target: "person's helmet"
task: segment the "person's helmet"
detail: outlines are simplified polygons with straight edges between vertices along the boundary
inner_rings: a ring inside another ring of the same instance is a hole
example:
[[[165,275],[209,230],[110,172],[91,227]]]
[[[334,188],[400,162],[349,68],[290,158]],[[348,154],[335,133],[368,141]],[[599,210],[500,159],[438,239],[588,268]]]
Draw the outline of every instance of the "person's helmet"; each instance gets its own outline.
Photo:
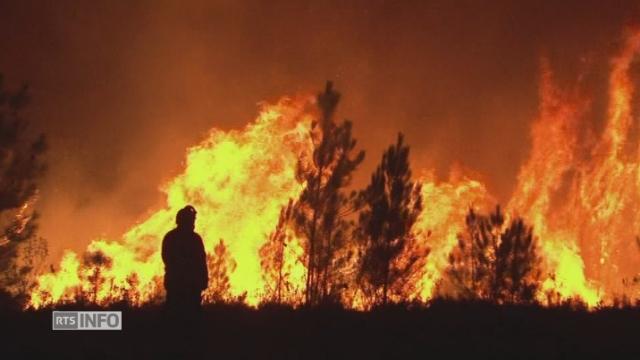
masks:
[[[196,213],[197,213],[194,207],[190,205],[188,205],[178,211],[176,217],[176,224],[179,226],[189,226],[193,227],[195,221]]]

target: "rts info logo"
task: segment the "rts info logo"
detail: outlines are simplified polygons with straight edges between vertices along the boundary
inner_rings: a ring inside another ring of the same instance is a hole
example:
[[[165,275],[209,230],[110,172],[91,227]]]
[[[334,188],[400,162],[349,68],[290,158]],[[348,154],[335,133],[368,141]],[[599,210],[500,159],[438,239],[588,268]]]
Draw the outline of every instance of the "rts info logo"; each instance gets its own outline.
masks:
[[[53,311],[52,316],[52,330],[122,330],[122,311]]]

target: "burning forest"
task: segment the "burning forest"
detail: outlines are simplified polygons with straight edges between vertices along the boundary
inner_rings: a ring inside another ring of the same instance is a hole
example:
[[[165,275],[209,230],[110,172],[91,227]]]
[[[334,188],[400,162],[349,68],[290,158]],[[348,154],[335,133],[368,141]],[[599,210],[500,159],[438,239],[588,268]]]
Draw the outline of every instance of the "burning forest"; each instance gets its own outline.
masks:
[[[638,207],[640,203],[640,146],[637,139],[633,66],[640,56],[640,30],[626,30],[620,51],[609,61],[607,110],[602,129],[593,128],[584,120],[592,101],[586,94],[578,77],[572,86],[560,86],[555,77],[553,65],[543,58],[539,68],[539,104],[537,117],[531,121],[529,156],[520,168],[515,189],[508,202],[499,205],[482,180],[463,170],[452,170],[448,179],[436,178],[432,169],[414,167],[409,146],[401,133],[385,151],[367,185],[358,189],[350,181],[366,154],[357,144],[358,127],[334,114],[342,100],[330,81],[318,95],[298,95],[260,104],[257,118],[240,129],[225,131],[213,127],[204,141],[187,149],[182,173],[162,185],[166,205],[132,225],[120,238],[94,238],[83,252],[65,251],[60,262],[46,269],[29,265],[30,286],[7,285],[12,293],[24,292],[24,308],[37,308],[80,302],[103,306],[124,302],[137,307],[164,301],[163,266],[159,251],[163,235],[174,226],[176,211],[189,203],[199,212],[196,230],[204,240],[210,279],[203,296],[204,303],[239,302],[254,307],[268,302],[297,306],[335,303],[358,311],[389,303],[428,303],[439,298],[491,301],[497,303],[534,303],[550,306],[571,302],[594,308],[625,302],[634,303],[640,296],[637,284],[640,260]],[[20,166],[33,166],[26,170],[34,179],[40,165],[31,163],[7,147],[3,150],[2,207],[12,212],[2,247],[23,263],[35,245],[23,246],[20,239],[34,238],[28,224],[37,217],[32,208],[39,195],[34,185],[17,188],[10,179]],[[19,93],[2,97],[8,113],[18,116]],[[28,151],[42,153],[39,139]]]
[[[78,2],[64,0],[0,2],[0,309],[1,356],[81,358],[270,358],[283,359],[426,358],[441,355],[451,358],[617,358],[639,353],[636,336],[640,328],[640,6],[632,0],[543,2],[537,1],[298,1]]]

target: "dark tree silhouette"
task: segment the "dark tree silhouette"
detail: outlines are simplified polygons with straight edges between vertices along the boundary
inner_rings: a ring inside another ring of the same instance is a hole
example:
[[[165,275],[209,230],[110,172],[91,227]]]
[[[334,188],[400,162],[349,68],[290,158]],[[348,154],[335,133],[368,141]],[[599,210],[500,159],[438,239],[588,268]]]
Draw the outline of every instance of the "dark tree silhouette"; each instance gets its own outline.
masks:
[[[503,302],[533,302],[540,283],[540,259],[532,228],[527,226],[521,218],[516,218],[511,222],[509,227],[502,232],[496,256],[494,297]]]
[[[345,273],[340,271],[348,261],[349,255],[344,249],[346,240],[353,222],[345,217],[352,210],[355,191],[346,196],[344,188],[349,184],[353,172],[365,157],[362,151],[352,156],[356,143],[352,136],[352,124],[349,120],[337,125],[334,121],[333,116],[341,95],[333,90],[332,83],[328,82],[325,90],[316,97],[321,114],[320,119],[312,124],[311,136],[314,146],[312,160],[299,162],[298,177],[306,185],[296,204],[294,212],[297,231],[306,241],[306,256],[307,276],[305,290],[305,302],[310,305],[336,298],[345,285],[342,277]]]
[[[28,263],[25,267],[15,263],[18,253],[18,246],[35,236],[38,215],[28,205],[33,201],[37,191],[37,185],[45,170],[43,157],[46,147],[44,136],[40,135],[34,139],[30,137],[27,128],[27,123],[20,114],[29,101],[27,85],[16,91],[11,91],[4,89],[3,79],[0,74],[0,288],[7,289],[15,285],[14,278],[8,274],[17,271],[22,273],[30,271]]]
[[[15,256],[15,260],[10,263],[4,274],[4,286],[12,292],[18,303],[25,303],[28,299],[28,297],[37,283],[36,275],[40,273],[44,270],[45,260],[48,253],[48,244],[44,238],[37,236],[32,236],[20,243]]]
[[[291,224],[293,214],[294,204],[291,199],[281,210],[278,223],[275,230],[271,233],[267,242],[259,249],[259,253],[261,261],[262,275],[265,282],[265,294],[267,299],[272,302],[281,303],[286,299],[292,299],[296,294],[297,290],[290,281],[290,270],[285,263],[285,253],[291,240],[287,230]]]
[[[97,304],[99,294],[103,291],[102,289],[107,280],[103,274],[103,271],[112,268],[113,260],[101,251],[86,252],[83,257],[83,269],[89,270],[83,275],[91,286],[90,291],[82,296],[84,299],[92,303]],[[112,294],[109,290],[108,294]]]
[[[495,211],[487,216],[476,214],[471,208],[466,218],[466,228],[464,233],[459,236],[457,246],[452,252],[449,259],[449,266],[446,272],[447,279],[454,287],[458,297],[469,299],[482,299],[494,301],[499,303],[512,302],[531,302],[535,300],[535,295],[539,285],[540,273],[540,260],[536,243],[531,227],[526,226],[523,220],[519,218],[514,219],[507,228],[503,228],[505,220],[499,205]]]
[[[412,227],[422,210],[422,197],[420,184],[411,180],[411,172],[409,162],[409,146],[404,144],[403,135],[399,134],[396,144],[389,147],[382,156],[382,160],[371,177],[371,181],[367,188],[360,193],[359,201],[361,208],[357,236],[362,242],[363,250],[358,279],[365,293],[376,303],[386,304],[390,293],[402,298],[405,280],[423,263],[426,256],[425,251],[419,251],[415,238],[411,231]]]

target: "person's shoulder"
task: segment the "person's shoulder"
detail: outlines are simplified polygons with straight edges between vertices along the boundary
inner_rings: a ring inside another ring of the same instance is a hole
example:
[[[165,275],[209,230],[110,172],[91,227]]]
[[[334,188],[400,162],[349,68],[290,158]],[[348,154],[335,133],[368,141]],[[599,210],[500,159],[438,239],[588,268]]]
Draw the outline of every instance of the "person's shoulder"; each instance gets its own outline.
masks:
[[[164,237],[166,239],[175,238],[177,235],[177,228],[174,228],[166,233]]]

